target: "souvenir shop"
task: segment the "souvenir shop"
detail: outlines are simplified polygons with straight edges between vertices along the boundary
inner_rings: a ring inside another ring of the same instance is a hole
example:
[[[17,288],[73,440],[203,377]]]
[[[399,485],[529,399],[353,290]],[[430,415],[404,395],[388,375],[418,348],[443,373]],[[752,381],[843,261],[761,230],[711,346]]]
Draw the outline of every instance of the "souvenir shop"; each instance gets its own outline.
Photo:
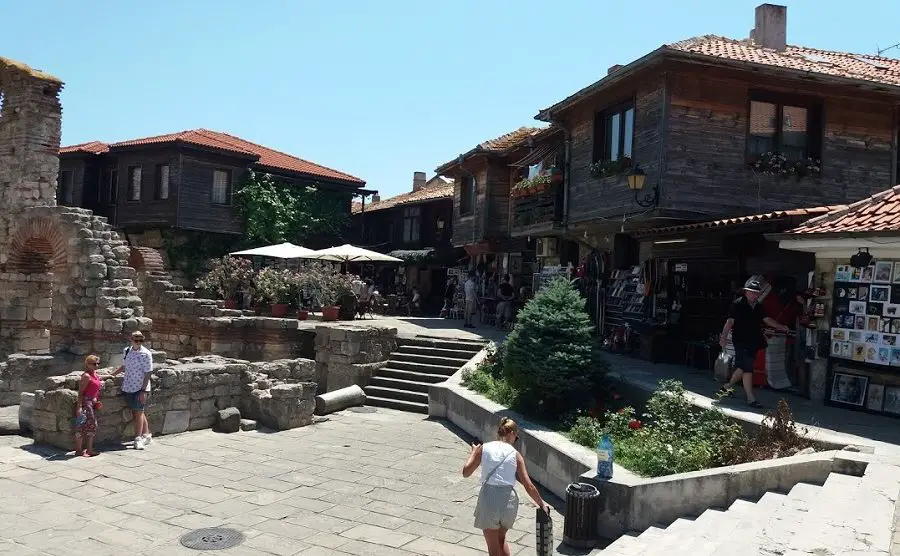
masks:
[[[814,256],[780,249],[777,242],[768,241],[763,234],[796,225],[794,220],[744,223],[733,219],[720,225],[687,225],[647,230],[633,235],[641,262],[610,271],[605,291],[602,325],[604,347],[610,351],[628,354],[647,360],[681,365],[702,370],[711,370],[720,351],[719,337],[732,303],[742,295],[743,285],[752,277],[763,284],[762,305],[768,316],[799,331],[788,335],[774,334],[767,337],[768,347],[759,353],[754,370],[754,384],[806,395],[808,384],[806,346],[815,343],[815,336],[807,333],[815,311]]]
[[[900,416],[900,259],[873,260],[870,255],[855,256],[853,263],[843,262],[834,267],[831,306],[826,403],[834,405],[896,416]]]

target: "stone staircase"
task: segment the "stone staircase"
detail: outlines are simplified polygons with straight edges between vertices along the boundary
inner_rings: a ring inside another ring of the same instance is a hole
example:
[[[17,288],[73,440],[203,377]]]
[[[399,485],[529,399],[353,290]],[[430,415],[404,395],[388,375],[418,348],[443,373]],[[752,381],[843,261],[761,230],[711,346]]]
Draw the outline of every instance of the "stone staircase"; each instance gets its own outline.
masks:
[[[709,509],[695,519],[678,519],[667,527],[651,527],[641,533],[621,537],[596,554],[628,556],[679,555],[702,556],[708,555],[753,556],[764,554],[886,554],[890,551],[892,521],[900,476],[896,466],[870,463],[863,477],[832,473],[821,487],[803,483],[795,485],[788,493],[767,492],[756,503],[739,498],[727,510]]]
[[[414,338],[399,340],[399,348],[391,356],[386,366],[378,371],[369,384],[364,389],[367,396],[367,405],[391,408],[411,412],[428,414],[428,385],[445,381],[485,347],[485,343],[468,340],[434,338],[418,336]]]

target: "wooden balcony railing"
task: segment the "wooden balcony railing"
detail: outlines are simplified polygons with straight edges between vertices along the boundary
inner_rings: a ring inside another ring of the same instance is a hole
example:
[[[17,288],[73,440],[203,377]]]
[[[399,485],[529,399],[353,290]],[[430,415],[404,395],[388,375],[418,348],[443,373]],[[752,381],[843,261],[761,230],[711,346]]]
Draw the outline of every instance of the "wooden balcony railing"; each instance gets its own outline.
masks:
[[[519,229],[541,225],[551,225],[561,223],[563,214],[563,192],[561,184],[553,184],[545,190],[537,193],[512,199],[513,207],[512,229]]]

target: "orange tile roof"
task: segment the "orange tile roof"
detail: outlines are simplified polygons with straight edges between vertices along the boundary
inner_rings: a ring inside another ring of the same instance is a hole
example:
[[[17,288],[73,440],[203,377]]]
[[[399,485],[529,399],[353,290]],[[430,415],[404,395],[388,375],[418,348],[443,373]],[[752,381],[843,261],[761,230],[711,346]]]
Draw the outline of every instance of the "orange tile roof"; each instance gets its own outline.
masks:
[[[621,68],[548,108],[541,110],[536,118],[549,121],[550,113],[567,107],[601,89],[608,84],[617,81],[625,75],[662,56],[677,57],[688,56],[695,60],[700,57],[712,63],[717,62],[746,64],[763,69],[767,68],[793,71],[800,75],[818,74],[822,76],[891,87],[900,87],[900,60],[872,55],[833,51],[789,45],[782,52],[756,45],[750,39],[740,40],[714,35],[703,35],[664,45],[645,56]]]
[[[60,154],[80,153],[89,154],[102,154],[108,152],[110,146],[105,143],[98,141],[93,141],[84,143],[63,147],[60,148]]]
[[[755,45],[750,40],[737,40],[714,35],[703,35],[665,46],[672,50],[694,53],[712,57],[796,70],[857,80],[868,81],[896,86],[900,86],[900,60],[872,55],[823,50],[799,46],[788,45],[783,52]]]
[[[814,216],[823,215],[836,208],[832,206],[822,206],[824,207],[803,208],[775,211],[767,213],[735,217],[711,221],[637,230],[631,233],[635,237],[643,237],[676,232],[701,230],[734,226],[744,224],[795,217]]]
[[[810,220],[787,233],[794,236],[816,234],[847,233],[900,232],[900,184],[887,190],[851,204],[839,207],[825,215]]]
[[[452,198],[454,193],[454,183],[440,183],[436,185],[429,185],[416,191],[402,194],[365,205],[365,213],[383,210],[402,205],[416,204],[439,199]],[[352,214],[357,214],[363,212],[363,205],[357,202],[353,202],[351,209]]]
[[[203,129],[196,129],[161,135],[117,142],[108,145],[108,149],[114,149],[138,146],[171,143],[179,143],[225,151],[255,159],[255,163],[265,168],[293,172],[310,176],[347,182],[356,185],[364,185],[365,181],[357,177],[283,153],[251,142],[229,134]],[[70,150],[80,146],[60,148],[60,153],[73,152],[91,152],[87,151]],[[82,145],[91,145],[91,142]]]
[[[492,139],[479,143],[476,147],[461,155],[464,159],[475,154],[482,153],[494,153],[498,154],[503,153],[511,149],[522,145],[527,138],[536,136],[548,128],[528,127],[523,126],[513,131]],[[438,175],[458,163],[459,157],[458,157],[441,165],[435,170]]]

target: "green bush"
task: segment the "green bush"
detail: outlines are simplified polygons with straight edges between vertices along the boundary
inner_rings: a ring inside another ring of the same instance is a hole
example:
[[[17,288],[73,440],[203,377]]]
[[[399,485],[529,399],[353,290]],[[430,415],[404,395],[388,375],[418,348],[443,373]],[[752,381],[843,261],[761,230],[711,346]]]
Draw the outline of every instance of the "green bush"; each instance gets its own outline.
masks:
[[[467,369],[463,371],[461,379],[462,384],[471,390],[480,393],[489,399],[507,407],[515,407],[518,402],[518,393],[501,377],[496,379],[492,373],[492,365],[485,360],[473,369]]]
[[[580,444],[593,448],[602,434],[608,434],[614,442],[616,462],[639,475],[651,477],[700,470],[731,463],[728,459],[746,440],[741,428],[717,409],[699,409],[691,405],[680,381],[662,381],[647,403],[647,410],[642,419],[637,419],[633,408],[627,407],[615,412],[606,412],[601,420],[585,417],[579,418],[569,432],[569,437]]]
[[[510,386],[518,392],[522,410],[527,413],[545,417],[558,418],[567,412],[592,406],[597,388],[604,374],[605,368],[597,357],[596,344],[592,334],[593,326],[585,309],[585,301],[565,279],[558,279],[540,291],[518,314],[516,326],[506,341],[503,362],[503,374]]]

